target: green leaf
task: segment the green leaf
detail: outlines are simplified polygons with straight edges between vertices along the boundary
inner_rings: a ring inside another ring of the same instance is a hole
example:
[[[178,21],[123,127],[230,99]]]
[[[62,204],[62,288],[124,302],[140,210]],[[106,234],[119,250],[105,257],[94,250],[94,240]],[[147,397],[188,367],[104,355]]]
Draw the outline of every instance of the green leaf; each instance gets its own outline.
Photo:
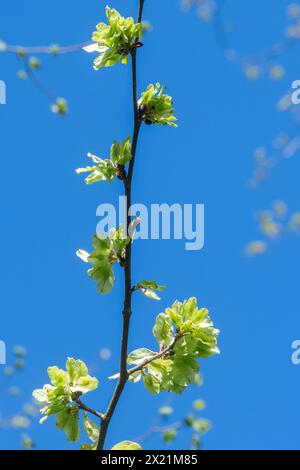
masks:
[[[162,313],[157,316],[155,324],[153,329],[153,333],[159,344],[163,346],[168,346],[171,342],[174,337],[174,332],[172,326],[172,322],[168,315]]]
[[[98,441],[99,435],[99,428],[89,417],[85,411],[84,413],[84,428],[88,438],[94,443],[95,443]]]
[[[79,409],[76,401],[78,394],[80,395],[96,389],[98,386],[98,381],[95,377],[91,377],[88,373],[88,369],[85,363],[80,360],[76,360],[72,358],[68,358],[66,362],[66,371],[54,366],[48,368],[48,374],[52,384],[48,384],[44,385],[43,389],[38,389],[33,392],[33,396],[41,403],[46,404],[40,411],[44,416],[40,421],[41,425],[46,418],[52,415],[56,415],[56,425],[57,429],[64,430],[69,441],[76,442],[79,438],[79,427],[78,423],[79,413]]]
[[[115,177],[117,173],[117,170],[113,163],[109,160],[104,160],[94,155],[89,153],[88,156],[96,165],[84,167],[85,168],[78,168],[76,171],[77,174],[90,173],[86,179],[85,178],[85,183],[89,185],[98,182],[102,181],[106,181],[111,182]]]
[[[74,382],[78,375],[78,371],[77,364],[74,358],[70,358],[70,356],[67,360],[66,364],[66,368],[69,378],[70,382]]]
[[[77,392],[85,394],[86,393],[90,391],[92,391],[98,388],[98,382],[97,378],[88,376],[84,377],[81,377],[77,379],[76,383],[72,386],[70,388],[72,392]]]
[[[174,127],[178,127],[175,123],[176,119],[174,115],[173,103],[172,98],[164,93],[165,87],[161,87],[161,86],[158,82],[156,85],[150,84],[145,92],[143,92],[141,97],[138,103],[139,113],[140,119],[144,121],[147,124],[155,124],[168,125]]]
[[[113,229],[110,234],[110,237],[112,241],[113,248],[118,257],[125,258],[125,251],[126,247],[131,241],[130,237],[128,237],[126,231],[122,225],[120,225],[117,229]]]
[[[56,428],[59,430],[63,430],[69,418],[69,411],[68,407],[65,407],[63,410],[56,414]]]
[[[106,294],[111,292],[113,288],[114,284],[114,274],[110,263],[102,264],[99,263],[89,270],[88,273],[91,278],[97,281],[97,289],[100,294]]]
[[[91,451],[96,450],[96,446],[93,444],[83,443],[82,445],[81,443],[80,450],[87,451]]]
[[[127,362],[129,365],[132,364],[137,365],[141,364],[144,360],[152,358],[156,353],[146,348],[141,348],[133,351],[129,354],[127,358]]]
[[[158,284],[154,281],[148,281],[144,280],[137,284],[138,285],[134,288],[137,290],[139,289],[145,296],[154,300],[160,300],[160,298],[156,293],[155,291],[163,291],[166,287]]]
[[[135,372],[129,375],[129,381],[133,383],[136,383],[140,381],[142,377],[142,372],[140,371],[136,371],[138,372]]]
[[[142,447],[138,443],[130,441],[123,441],[113,446],[111,450],[142,450]]]
[[[153,300],[160,300],[160,297],[155,293],[156,292],[150,289],[141,289],[141,292],[147,297]]]
[[[138,283],[136,287],[139,288],[143,288],[155,290],[161,291],[165,290],[165,286],[157,284],[156,281],[150,281],[142,280],[142,281]]]
[[[172,371],[171,371],[173,383],[180,387],[186,388],[189,384],[194,384],[199,370],[199,366],[197,362],[192,358],[188,356],[181,356],[175,355],[173,362]]]
[[[111,148],[111,152],[110,154],[111,160],[114,164],[118,165],[122,165],[124,166],[130,161],[132,157],[131,148],[131,141],[130,137],[128,137],[121,143],[114,141],[114,142]]]
[[[59,430],[64,430],[69,442],[75,442],[79,440],[80,434],[78,422],[78,405],[66,407],[63,410],[56,414],[56,428]]]
[[[68,441],[72,442],[76,442],[79,440],[80,436],[79,426],[78,421],[79,415],[78,411],[78,407],[75,405],[73,406],[68,408],[69,412],[68,418],[65,424],[64,428]]]
[[[145,387],[148,391],[150,393],[153,395],[155,395],[159,393],[160,391],[160,385],[158,381],[154,376],[150,375],[147,375],[143,377],[143,379]]]
[[[114,9],[106,8],[106,12],[108,24],[100,23],[96,26],[97,30],[93,34],[92,39],[97,46],[97,49],[100,54],[94,61],[94,68],[98,70],[104,67],[108,67],[113,65],[120,61],[125,64],[127,63],[127,57],[134,46],[134,44],[137,39],[141,39],[143,31],[143,27],[141,23],[134,23],[134,19],[130,17],[126,18],[120,15],[121,14]]]
[[[55,366],[48,368],[48,375],[51,381],[52,385],[57,386],[62,386],[66,385],[68,380],[67,373],[61,369]]]
[[[126,237],[126,233],[122,226],[117,229],[113,229],[110,233],[110,237],[103,237],[99,238],[100,234],[94,236],[93,239],[94,251],[89,254],[83,250],[78,250],[77,254],[80,258],[93,265],[87,272],[89,277],[97,282],[97,288],[99,293],[104,294],[110,293],[113,288],[115,279],[113,270],[112,268],[117,259],[121,265],[125,255],[125,249],[129,242],[131,241],[129,237]]]

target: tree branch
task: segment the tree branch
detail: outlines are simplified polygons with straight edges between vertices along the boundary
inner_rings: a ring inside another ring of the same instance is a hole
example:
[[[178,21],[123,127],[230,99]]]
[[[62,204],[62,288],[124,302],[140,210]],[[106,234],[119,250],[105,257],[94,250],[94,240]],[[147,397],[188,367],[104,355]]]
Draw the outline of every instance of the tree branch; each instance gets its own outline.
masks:
[[[75,399],[75,401],[78,405],[80,409],[89,413],[92,414],[97,417],[101,420],[103,419],[103,415],[99,412],[87,406],[83,403],[82,402],[79,397]]]
[[[127,371],[127,372],[129,376],[136,372],[140,371],[141,370],[149,364],[154,361],[163,357],[167,354],[172,351],[176,343],[183,335],[177,335],[169,346],[163,349],[159,352],[145,360],[140,364]]]
[[[130,324],[132,296],[131,267],[131,257],[132,245],[130,242],[126,248],[126,253],[124,265],[124,281],[125,287],[123,313],[123,325],[121,349],[120,362],[120,376],[111,400],[101,422],[98,444],[96,450],[102,450],[104,446],[106,437],[110,422],[128,379],[127,364],[128,343]],[[134,128],[132,140],[132,146],[131,150],[132,156],[130,163],[127,177],[123,180],[125,192],[127,199],[126,207],[127,215],[127,231],[131,221],[129,214],[129,209],[131,205],[131,186],[135,159],[139,132],[141,125],[138,114],[137,93],[136,49],[134,47],[131,53],[132,67],[132,88],[133,100],[134,122]],[[141,23],[143,11],[144,0],[139,0],[138,18],[137,21]]]

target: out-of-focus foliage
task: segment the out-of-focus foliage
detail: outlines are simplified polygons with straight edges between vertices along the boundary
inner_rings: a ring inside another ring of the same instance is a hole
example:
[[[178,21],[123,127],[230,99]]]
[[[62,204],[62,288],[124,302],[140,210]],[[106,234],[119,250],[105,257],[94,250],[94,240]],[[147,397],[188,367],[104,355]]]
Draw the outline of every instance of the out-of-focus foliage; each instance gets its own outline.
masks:
[[[28,433],[33,421],[39,413],[39,408],[35,401],[24,401],[24,397],[26,393],[20,386],[13,383],[17,382],[18,383],[20,379],[20,375],[23,374],[26,367],[27,352],[24,346],[18,345],[13,348],[13,361],[1,368],[0,388],[1,400],[2,405],[0,409],[0,428],[4,429],[7,433],[9,430],[20,433],[18,439],[22,448],[29,450],[35,449],[35,443]],[[6,411],[5,404],[7,400],[13,401],[13,406],[16,410],[15,413],[10,416],[6,415]]]
[[[249,242],[245,250],[247,256],[256,256],[265,253],[271,246],[274,241],[278,241],[289,235],[300,235],[300,212],[290,212],[287,205],[284,201],[275,201],[272,206],[271,210],[262,211],[257,214],[258,228],[265,238]]]
[[[140,443],[150,440],[153,435],[159,434],[164,444],[168,446],[172,443],[180,438],[181,442],[186,439],[187,443],[184,447],[193,450],[203,448],[203,436],[211,430],[212,426],[212,422],[200,415],[206,407],[205,403],[202,399],[198,399],[193,402],[192,408],[182,419],[175,419],[173,418],[176,413],[176,409],[171,404],[173,400],[168,399],[165,405],[159,408],[158,412],[158,416],[153,423],[145,433],[145,434],[136,439]],[[199,383],[198,386],[203,384]]]

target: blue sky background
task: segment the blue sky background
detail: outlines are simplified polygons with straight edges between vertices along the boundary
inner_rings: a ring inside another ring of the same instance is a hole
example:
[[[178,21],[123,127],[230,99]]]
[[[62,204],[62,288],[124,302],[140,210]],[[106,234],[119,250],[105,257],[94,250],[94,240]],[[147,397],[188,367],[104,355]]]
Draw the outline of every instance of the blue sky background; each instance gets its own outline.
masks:
[[[248,259],[243,254],[246,243],[259,236],[254,218],[255,211],[269,208],[274,199],[284,199],[293,210],[300,210],[299,185],[300,162],[297,156],[275,168],[270,179],[258,190],[248,190],[246,183],[253,170],[252,149],[270,142],[276,134],[290,126],[290,118],[275,111],[275,104],[294,79],[300,79],[297,50],[289,51],[283,59],[288,72],[281,82],[273,82],[266,77],[254,83],[241,74],[239,67],[225,59],[216,41],[212,25],[201,22],[195,12],[183,13],[178,0],[146,0],[144,18],[152,23],[153,31],[148,34],[138,60],[139,93],[151,82],[159,81],[168,86],[179,122],[178,130],[144,125],[139,143],[133,189],[133,200],[144,203],[204,203],[206,207],[205,248],[200,252],[185,251],[183,241],[145,241],[134,244],[134,281],[153,278],[168,287],[158,304],[137,294],[134,298],[130,348],[155,346],[152,331],[155,316],[176,299],[198,296],[199,305],[208,307],[216,326],[220,329],[221,356],[203,361],[204,387],[190,389],[174,401],[176,419],[185,415],[195,398],[202,397],[208,404],[203,416],[212,420],[214,428],[204,439],[206,449],[299,449],[299,368],[291,364],[291,342],[300,337],[299,261],[299,239],[291,236],[277,243],[262,257]],[[96,73],[92,68],[92,56],[82,53],[44,59],[40,76],[57,95],[67,97],[71,113],[64,119],[49,112],[49,102],[28,81],[20,82],[15,75],[21,65],[14,55],[0,55],[0,78],[7,83],[7,106],[0,106],[1,234],[1,336],[10,352],[15,344],[23,344],[28,350],[27,366],[14,382],[22,386],[24,400],[29,400],[31,390],[45,384],[47,365],[63,365],[68,354],[98,366],[96,373],[101,382],[100,389],[85,400],[99,409],[105,409],[114,384],[107,381],[107,376],[118,370],[121,327],[122,278],[119,270],[113,294],[101,298],[85,273],[85,267],[74,255],[78,247],[89,249],[97,221],[95,210],[101,202],[116,202],[122,185],[118,182],[87,187],[74,169],[86,164],[86,152],[107,156],[113,138],[124,139],[132,129],[130,67],[118,66]],[[96,23],[104,19],[105,2],[99,0],[63,2],[55,0],[48,4],[35,0],[15,1],[1,5],[0,37],[8,43],[29,45],[56,43],[64,45],[88,40]],[[266,48],[279,40],[286,24],[285,11],[288,1],[257,0],[245,1],[229,0],[224,14],[235,26],[229,40],[243,55]],[[125,439],[134,439],[148,428],[158,407],[165,401],[166,396],[152,398],[142,386],[129,384],[123,395],[108,436],[107,446]],[[34,425],[28,432],[42,449],[73,449],[50,420],[42,426]],[[0,430],[2,449],[19,448],[19,433],[13,430]],[[137,0],[115,0],[110,4],[126,14],[136,14]],[[17,412],[17,403],[1,394],[1,410],[7,415]],[[105,362],[99,360],[99,351],[103,346],[113,350],[112,358]],[[186,448],[186,437],[183,433],[170,448]],[[161,448],[160,438],[153,438],[144,447]]]

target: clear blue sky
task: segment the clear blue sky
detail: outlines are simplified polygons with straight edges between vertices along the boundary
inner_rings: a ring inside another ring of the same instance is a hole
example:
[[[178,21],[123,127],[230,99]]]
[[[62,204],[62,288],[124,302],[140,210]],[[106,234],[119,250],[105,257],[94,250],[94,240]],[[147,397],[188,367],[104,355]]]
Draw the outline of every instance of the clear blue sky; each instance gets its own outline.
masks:
[[[299,448],[299,403],[300,367],[291,365],[291,342],[300,337],[299,254],[300,240],[296,237],[282,240],[262,257],[249,260],[243,256],[244,244],[258,236],[253,214],[258,210],[269,207],[274,199],[284,199],[294,211],[300,209],[299,186],[299,156],[274,169],[271,179],[255,192],[248,189],[246,183],[253,169],[252,149],[271,141],[277,133],[289,126],[289,119],[275,111],[275,103],[292,81],[300,78],[298,54],[290,51],[285,58],[287,73],[281,82],[272,82],[266,77],[255,83],[246,79],[236,65],[225,60],[216,42],[212,25],[201,22],[194,12],[182,13],[178,0],[146,0],[145,16],[153,25],[138,59],[138,85],[141,92],[149,82],[159,81],[169,87],[179,122],[178,130],[145,126],[141,132],[133,190],[134,201],[147,203],[204,203],[206,207],[205,249],[198,252],[185,251],[182,241],[147,241],[134,244],[134,280],[152,278],[168,286],[159,304],[137,295],[134,300],[130,349],[142,346],[155,347],[151,330],[156,315],[175,300],[197,295],[200,304],[209,308],[216,325],[221,331],[220,340],[221,356],[203,362],[204,386],[200,389],[192,388],[175,400],[176,417],[181,417],[190,407],[192,400],[201,396],[208,404],[204,415],[214,422],[213,430],[204,438],[206,449]],[[101,298],[74,253],[78,247],[90,248],[90,240],[97,222],[95,211],[98,204],[117,200],[121,184],[85,186],[73,169],[86,163],[86,152],[106,155],[114,138],[123,139],[132,129],[130,69],[120,65],[97,73],[92,69],[90,54],[79,53],[44,60],[40,76],[58,95],[69,99],[71,113],[63,119],[49,112],[49,103],[30,83],[17,81],[18,59],[12,55],[0,55],[0,78],[7,82],[7,106],[0,106],[1,196],[1,339],[5,340],[10,351],[15,344],[24,344],[29,352],[27,368],[18,379],[26,400],[32,391],[46,382],[46,366],[53,364],[63,366],[68,354],[91,363],[97,362],[100,347],[110,347],[113,352],[111,360],[99,364],[97,374],[101,382],[99,392],[90,395],[88,403],[104,409],[113,387],[105,377],[117,371],[121,319],[122,279],[119,272],[113,294]],[[96,23],[104,19],[104,1],[97,0],[47,3],[36,0],[16,0],[2,4],[0,37],[8,43],[29,45],[56,43],[63,45],[88,40]],[[275,6],[273,0],[229,1],[224,15],[236,25],[230,40],[242,54],[268,47],[280,39],[286,23],[284,13],[287,0]],[[133,438],[146,430],[164,397],[152,397],[139,385],[128,385],[110,429],[107,445]],[[40,448],[69,449],[64,435],[49,421],[41,427],[37,425],[28,431]],[[0,431],[2,449],[18,448],[18,431]],[[137,0],[114,0],[110,4],[126,14],[136,14]],[[1,408],[8,414],[16,410],[12,399],[1,398]],[[184,436],[173,443],[175,448],[185,448],[186,442]],[[153,439],[147,446],[159,448],[161,440]]]

